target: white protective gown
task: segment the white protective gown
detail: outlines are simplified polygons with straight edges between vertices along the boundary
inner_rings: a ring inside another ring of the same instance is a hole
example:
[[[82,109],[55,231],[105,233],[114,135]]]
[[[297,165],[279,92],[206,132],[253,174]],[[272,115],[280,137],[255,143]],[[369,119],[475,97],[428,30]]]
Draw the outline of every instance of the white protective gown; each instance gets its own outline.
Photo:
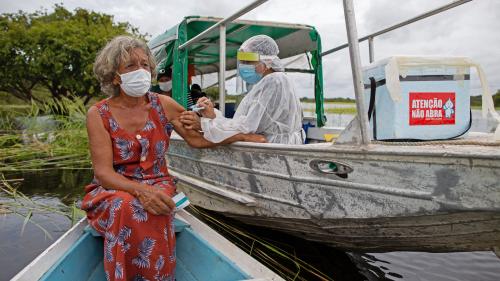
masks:
[[[217,117],[213,119],[201,118],[201,125],[205,139],[215,143],[219,143],[226,139],[239,133],[254,133],[264,135],[269,143],[294,144],[303,144],[302,113],[300,100],[296,95],[292,83],[285,73],[281,72],[274,72],[263,77],[242,100],[232,119],[223,117],[220,112],[216,112]]]

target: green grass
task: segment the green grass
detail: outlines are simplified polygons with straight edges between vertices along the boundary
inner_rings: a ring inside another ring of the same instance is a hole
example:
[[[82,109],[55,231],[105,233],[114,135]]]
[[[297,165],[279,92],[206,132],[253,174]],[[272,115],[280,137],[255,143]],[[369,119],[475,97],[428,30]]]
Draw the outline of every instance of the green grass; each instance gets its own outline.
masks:
[[[60,100],[51,100],[42,104],[33,102],[27,109],[21,106],[9,106],[20,110],[3,111],[0,121],[2,128],[0,132],[0,171],[28,171],[52,169],[69,169],[90,168],[91,164],[88,149],[88,143],[85,124],[86,109],[81,99],[76,98],[72,99],[64,98]],[[43,116],[49,116],[54,125],[48,126],[39,120]],[[19,130],[19,122],[24,123],[25,129]]]
[[[357,113],[357,111],[355,107],[339,107],[335,108],[327,108],[323,111],[326,113],[331,114],[350,114],[352,115]],[[315,112],[315,109],[313,108],[307,108],[309,109],[304,109],[305,112]]]
[[[356,114],[357,112],[355,103],[354,103],[347,101],[325,101],[324,106],[325,104],[325,107],[324,112],[330,114]],[[306,112],[315,112],[315,108],[307,108],[303,110]],[[303,104],[314,104],[314,102],[308,101],[302,101]],[[341,107],[328,107],[335,104],[342,105]],[[351,105],[350,107],[346,107],[345,105]]]
[[[326,100],[325,99],[324,104],[347,104],[355,106],[353,105],[355,105],[355,101],[330,101]]]
[[[351,104],[355,103],[355,100],[350,98],[324,98],[324,103],[336,103],[347,104]],[[311,103],[315,103],[315,99],[311,98],[300,98],[301,102]]]
[[[30,109],[31,106],[28,104],[0,104],[0,110],[4,111],[17,110],[22,110],[26,111]]]
[[[471,105],[471,109],[476,110],[482,110],[482,105]],[[500,111],[500,106],[495,106],[495,110],[498,111]]]
[[[16,97],[12,94],[7,92],[1,91],[0,92],[0,104],[13,105],[25,105],[30,103],[26,101]],[[41,86],[37,86],[32,90],[32,94],[35,99],[42,100],[47,100],[52,99],[52,96],[50,92],[46,87]]]
[[[333,104],[350,105],[355,106],[355,102],[341,101],[327,101],[325,100],[323,104]],[[301,103],[306,104],[316,104],[314,103],[316,102],[307,100],[305,101],[301,101]]]

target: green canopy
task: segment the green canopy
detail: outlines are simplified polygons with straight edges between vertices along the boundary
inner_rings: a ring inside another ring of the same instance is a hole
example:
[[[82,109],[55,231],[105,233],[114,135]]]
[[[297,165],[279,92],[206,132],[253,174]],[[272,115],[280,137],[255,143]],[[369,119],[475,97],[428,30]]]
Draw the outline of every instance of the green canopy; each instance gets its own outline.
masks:
[[[194,65],[196,74],[205,74],[219,72],[219,30],[216,29],[198,42],[180,51],[178,47],[221,20],[220,18],[192,16],[185,18],[182,22],[153,39],[148,43],[158,63],[158,69],[171,67],[173,82],[172,88],[173,98],[183,106],[187,107],[188,79],[188,65]],[[264,34],[269,36],[275,40],[280,49],[279,58],[286,58],[307,53],[311,55],[311,63],[315,77],[315,91],[317,122],[318,126],[323,126],[325,121],[323,105],[323,83],[321,57],[321,37],[314,27],[306,25],[256,21],[237,20],[226,25],[226,70],[236,69],[236,56],[239,46],[247,39],[255,35]]]

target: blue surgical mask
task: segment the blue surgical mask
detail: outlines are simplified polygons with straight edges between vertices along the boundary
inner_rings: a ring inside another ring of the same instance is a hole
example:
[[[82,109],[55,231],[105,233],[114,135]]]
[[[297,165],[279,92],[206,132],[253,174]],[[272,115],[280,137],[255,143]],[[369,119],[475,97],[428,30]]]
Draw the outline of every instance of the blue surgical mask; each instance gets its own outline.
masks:
[[[241,78],[246,82],[250,84],[255,84],[259,82],[262,78],[262,74],[256,72],[256,69],[255,65],[239,63],[238,68],[238,72]]]

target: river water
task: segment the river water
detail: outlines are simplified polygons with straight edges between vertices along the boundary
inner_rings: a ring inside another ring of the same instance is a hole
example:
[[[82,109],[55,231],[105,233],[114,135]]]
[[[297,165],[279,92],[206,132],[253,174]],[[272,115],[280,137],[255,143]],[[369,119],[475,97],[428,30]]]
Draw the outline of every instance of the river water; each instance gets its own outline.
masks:
[[[471,280],[496,281],[500,280],[500,259],[495,256],[493,252],[431,253],[410,252],[370,253],[348,253],[327,247],[321,244],[307,241],[281,233],[249,226],[244,226],[247,231],[257,234],[264,239],[272,240],[280,244],[286,244],[300,258],[311,264],[331,278],[338,281],[363,280],[431,280],[435,281],[456,280]],[[53,238],[48,238],[44,232],[29,222],[21,236],[21,231],[24,218],[15,215],[11,213],[5,213],[0,216],[0,281],[8,280],[32,260],[70,227],[70,221],[65,217],[48,213],[36,214],[32,219],[45,228]],[[56,206],[61,202],[68,204],[80,199],[83,194],[83,187],[91,180],[91,171],[85,170],[72,171],[68,170],[58,170],[39,173],[15,174],[8,174],[7,178],[23,178],[20,190],[34,200]],[[310,276],[305,280],[318,280]],[[0,202],[8,199],[0,197]],[[228,219],[226,223],[236,223]]]

